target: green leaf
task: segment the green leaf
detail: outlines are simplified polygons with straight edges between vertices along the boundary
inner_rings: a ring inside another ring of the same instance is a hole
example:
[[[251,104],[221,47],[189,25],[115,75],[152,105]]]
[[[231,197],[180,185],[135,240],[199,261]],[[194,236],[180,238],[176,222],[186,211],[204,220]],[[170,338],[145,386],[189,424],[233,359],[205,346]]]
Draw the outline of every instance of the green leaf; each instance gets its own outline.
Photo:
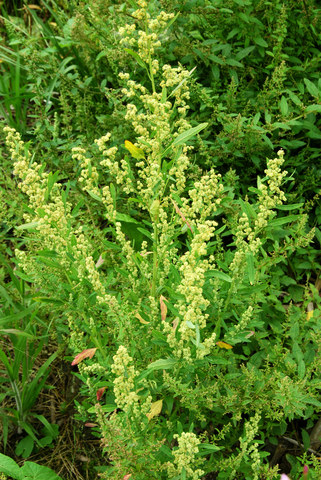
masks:
[[[30,230],[34,229],[41,223],[38,221],[33,221],[35,222],[30,222],[19,226],[14,228],[16,228],[16,230],[25,230],[23,229]]]
[[[232,279],[230,276],[223,272],[216,270],[211,270],[207,272],[206,276],[209,277],[213,277],[218,278],[229,283],[233,282],[232,281]]]
[[[147,366],[147,369],[152,371],[156,370],[171,369],[177,364],[177,360],[175,359],[170,358],[166,359],[160,359],[154,362],[153,362]]]
[[[132,223],[139,224],[139,222],[133,218],[126,214],[124,214],[117,212],[116,216],[116,220],[121,222]]]
[[[279,205],[275,207],[276,209],[281,210],[288,211],[297,209],[301,208],[304,204],[305,203],[297,203],[299,204],[285,205]]]
[[[16,480],[22,480],[24,479],[24,475],[17,463],[11,458],[7,456],[0,453],[0,472],[5,474],[6,475],[11,477]]]
[[[254,257],[252,252],[247,252],[246,255],[247,266],[247,270],[249,277],[250,284],[253,285],[255,280],[255,272],[254,261]]]
[[[172,144],[173,146],[185,144],[188,140],[194,136],[202,130],[207,127],[208,123],[207,122],[201,124],[186,131],[176,137]]]
[[[283,116],[287,116],[288,112],[288,104],[286,99],[282,94],[281,100],[279,104],[280,108],[280,110]]]
[[[256,37],[255,39],[254,37],[254,42],[258,45],[265,48],[269,46],[268,45],[266,41],[261,37]]]
[[[319,97],[321,93],[314,83],[309,80],[310,79],[304,78],[304,82],[308,91],[311,95],[315,97]]]
[[[272,227],[283,225],[297,220],[302,217],[299,215],[290,215],[283,217],[274,219],[269,222],[269,226]]]
[[[311,104],[313,105],[309,105],[305,110],[306,113],[317,112],[317,113],[321,113],[321,105],[317,104]]]
[[[146,65],[139,55],[136,52],[131,49],[127,48],[123,49],[133,57],[135,58],[137,62],[141,67],[146,68]]]
[[[251,46],[246,48],[245,48],[241,50],[236,54],[235,58],[236,60],[240,60],[244,58],[250,54],[255,48],[255,46]]]
[[[31,454],[33,450],[35,442],[34,441],[30,436],[26,436],[18,442],[15,449],[15,453],[17,456],[21,456],[23,458],[28,458]]]
[[[25,480],[61,480],[63,479],[54,472],[54,471],[47,467],[42,465],[39,465],[33,462],[27,462],[29,461],[25,462],[21,470],[26,478]]]
[[[230,59],[226,59],[226,61],[225,61],[227,65],[238,67],[244,67],[244,65],[236,60],[232,59],[228,58]]]

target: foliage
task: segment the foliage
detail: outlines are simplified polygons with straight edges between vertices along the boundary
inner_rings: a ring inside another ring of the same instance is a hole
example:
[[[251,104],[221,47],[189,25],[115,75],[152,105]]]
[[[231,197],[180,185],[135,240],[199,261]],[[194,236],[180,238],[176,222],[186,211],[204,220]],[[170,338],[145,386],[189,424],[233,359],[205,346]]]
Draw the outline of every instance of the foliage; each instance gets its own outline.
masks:
[[[29,28],[17,17],[5,17],[9,47],[1,50],[7,66],[3,79],[6,148],[25,204],[15,213],[16,187],[8,171],[6,213],[2,220],[6,236],[13,226],[9,250],[2,252],[11,280],[16,287],[26,284],[31,292],[14,306],[21,318],[32,316],[19,333],[10,333],[14,357],[12,365],[4,348],[0,353],[11,387],[21,381],[28,400],[25,408],[17,408],[17,423],[34,439],[24,422],[46,378],[38,381],[55,356],[49,357],[30,383],[19,377],[21,366],[27,380],[33,365],[26,366],[20,352],[32,348],[31,360],[37,359],[38,343],[31,346],[25,335],[35,335],[38,312],[50,326],[55,337],[69,345],[69,359],[82,383],[82,401],[77,402],[78,418],[92,427],[93,434],[100,437],[106,458],[102,479],[198,479],[214,473],[216,478],[279,479],[278,468],[267,468],[272,445],[299,432],[297,456],[288,458],[292,475],[299,475],[304,464],[312,465],[309,476],[318,471],[317,459],[309,454],[310,431],[320,417],[320,238],[319,217],[320,170],[314,160],[318,154],[320,82],[316,76],[321,55],[317,52],[320,11],[312,0],[286,4],[248,0],[170,2],[139,2],[72,2],[62,8],[55,2],[28,10]],[[18,89],[14,98],[9,87],[16,75]],[[17,270],[11,268],[13,248]],[[299,11],[301,15],[298,28],[293,28]],[[5,308],[13,306],[7,293]],[[39,420],[49,429],[45,418]]]

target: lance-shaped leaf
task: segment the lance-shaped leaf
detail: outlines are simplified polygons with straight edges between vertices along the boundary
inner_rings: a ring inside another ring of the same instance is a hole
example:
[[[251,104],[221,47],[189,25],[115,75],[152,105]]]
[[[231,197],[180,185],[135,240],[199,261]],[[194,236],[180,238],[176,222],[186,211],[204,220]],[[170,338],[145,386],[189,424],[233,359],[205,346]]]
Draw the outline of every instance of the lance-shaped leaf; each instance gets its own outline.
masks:
[[[225,342],[221,341],[217,341],[219,342],[216,342],[216,345],[221,348],[228,349],[232,349],[233,347]]]
[[[125,140],[125,147],[131,154],[135,159],[143,159],[145,158],[144,151],[136,146],[131,142],[127,140]]]
[[[162,321],[164,321],[166,320],[167,312],[167,306],[164,301],[164,300],[168,300],[162,295],[161,294],[160,300],[161,318]]]
[[[181,211],[175,202],[172,200],[174,207],[176,211],[180,216],[192,233],[193,233],[192,229],[190,225]]]
[[[140,322],[140,323],[145,324],[149,324],[149,322],[143,319],[143,317],[138,313],[136,313],[135,316]]]
[[[156,416],[157,416],[161,413],[163,402],[163,400],[159,400],[153,403],[152,402],[150,411],[146,415],[149,421]]]
[[[82,361],[86,358],[92,358],[94,355],[97,349],[98,348],[93,348],[89,349],[86,349],[81,352],[82,353],[77,354],[71,364],[72,366],[76,365]]]
[[[199,125],[195,127],[191,128],[177,136],[175,139],[172,144],[173,146],[185,144],[188,140],[194,136],[202,130],[207,127],[208,123],[207,122]]]

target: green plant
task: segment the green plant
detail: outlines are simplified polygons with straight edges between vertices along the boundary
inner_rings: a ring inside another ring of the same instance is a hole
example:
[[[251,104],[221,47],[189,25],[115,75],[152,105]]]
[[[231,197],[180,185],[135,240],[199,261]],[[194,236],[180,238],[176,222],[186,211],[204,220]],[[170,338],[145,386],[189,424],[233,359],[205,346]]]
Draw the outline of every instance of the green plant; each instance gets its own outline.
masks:
[[[25,462],[23,466],[21,467],[11,458],[5,455],[0,454],[0,472],[6,476],[4,477],[0,477],[4,480],[9,477],[15,480],[62,480],[60,476],[59,476],[49,468],[38,464],[33,462]]]

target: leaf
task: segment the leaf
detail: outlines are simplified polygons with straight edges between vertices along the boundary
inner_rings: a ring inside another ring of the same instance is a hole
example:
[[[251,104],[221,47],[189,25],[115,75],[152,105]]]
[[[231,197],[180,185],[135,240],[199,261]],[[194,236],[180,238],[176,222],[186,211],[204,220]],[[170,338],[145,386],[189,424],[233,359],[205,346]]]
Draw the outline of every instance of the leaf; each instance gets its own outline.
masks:
[[[100,401],[106,389],[106,387],[102,387],[98,389],[96,393],[97,402],[98,401]]]
[[[15,461],[11,458],[7,456],[0,453],[0,472],[8,476],[10,476],[16,480],[22,480],[24,479],[24,475],[21,471],[21,469]]]
[[[261,37],[256,37],[255,39],[254,37],[254,42],[258,45],[265,48],[269,46],[268,45],[266,41]]]
[[[144,151],[140,148],[136,146],[131,142],[127,140],[125,140],[125,147],[131,154],[135,159],[145,159]]]
[[[309,304],[307,306],[307,313],[306,320],[308,321],[313,317],[314,311],[314,307],[313,302],[309,302]]]
[[[193,231],[190,225],[181,211],[175,202],[172,199],[172,202],[176,211],[180,216],[192,233],[193,233]]]
[[[21,469],[24,475],[24,480],[62,480],[60,476],[57,475],[54,471],[49,468],[45,466],[39,465],[33,462],[28,462],[27,460]]]
[[[280,226],[284,224],[292,222],[299,219],[300,217],[300,215],[290,215],[283,217],[274,219],[269,222],[269,226],[275,227],[276,226]]]
[[[306,113],[309,113],[314,112],[321,113],[321,105],[315,104],[311,104],[313,105],[309,105],[305,110]]]
[[[148,365],[147,369],[154,371],[155,370],[171,369],[177,364],[177,360],[175,359],[169,358],[167,359],[160,359],[154,362],[153,362],[149,365]]]
[[[280,104],[280,110],[283,116],[286,116],[288,112],[288,104],[286,99],[282,94],[282,96],[279,106]]]
[[[141,315],[138,313],[136,313],[135,316],[140,322],[140,323],[145,324],[149,324],[149,322],[143,319]]]
[[[218,341],[217,343],[216,341],[216,344],[219,348],[228,349],[226,350],[231,349],[234,348],[229,344],[225,342],[222,341]]]
[[[247,265],[247,269],[249,277],[250,284],[253,285],[255,280],[255,272],[254,261],[254,257],[252,252],[247,252],[246,255]]]
[[[156,401],[151,404],[151,408],[149,412],[146,415],[149,421],[156,416],[158,416],[161,412],[163,404],[163,399]]]
[[[16,228],[16,230],[22,230],[26,229],[27,230],[35,229],[40,223],[39,221],[33,221],[35,222],[30,222],[19,226],[14,228]]]
[[[212,277],[218,278],[229,283],[233,282],[232,281],[232,279],[230,276],[223,272],[216,270],[212,270],[207,272],[207,276]]]
[[[136,59],[137,62],[141,67],[146,68],[146,65],[139,55],[134,51],[132,49],[126,48],[124,50]]]
[[[304,82],[306,86],[308,91],[311,95],[315,97],[319,97],[321,93],[314,83],[309,80],[310,79],[304,78]]]
[[[168,300],[162,295],[161,294],[160,300],[161,316],[161,320],[164,321],[166,320],[167,312],[167,306],[164,301],[164,300]]]
[[[92,358],[94,355],[97,349],[98,348],[93,348],[89,349],[86,349],[81,352],[82,353],[77,354],[71,364],[72,366],[76,365],[82,361],[86,358]]]
[[[188,130],[177,136],[172,144],[173,146],[185,144],[187,140],[188,140],[194,136],[202,130],[207,127],[208,123],[207,122],[199,125]]]
[[[241,50],[236,54],[235,59],[239,61],[240,60],[241,60],[247,56],[255,49],[255,46],[251,46],[246,48],[245,48]]]

